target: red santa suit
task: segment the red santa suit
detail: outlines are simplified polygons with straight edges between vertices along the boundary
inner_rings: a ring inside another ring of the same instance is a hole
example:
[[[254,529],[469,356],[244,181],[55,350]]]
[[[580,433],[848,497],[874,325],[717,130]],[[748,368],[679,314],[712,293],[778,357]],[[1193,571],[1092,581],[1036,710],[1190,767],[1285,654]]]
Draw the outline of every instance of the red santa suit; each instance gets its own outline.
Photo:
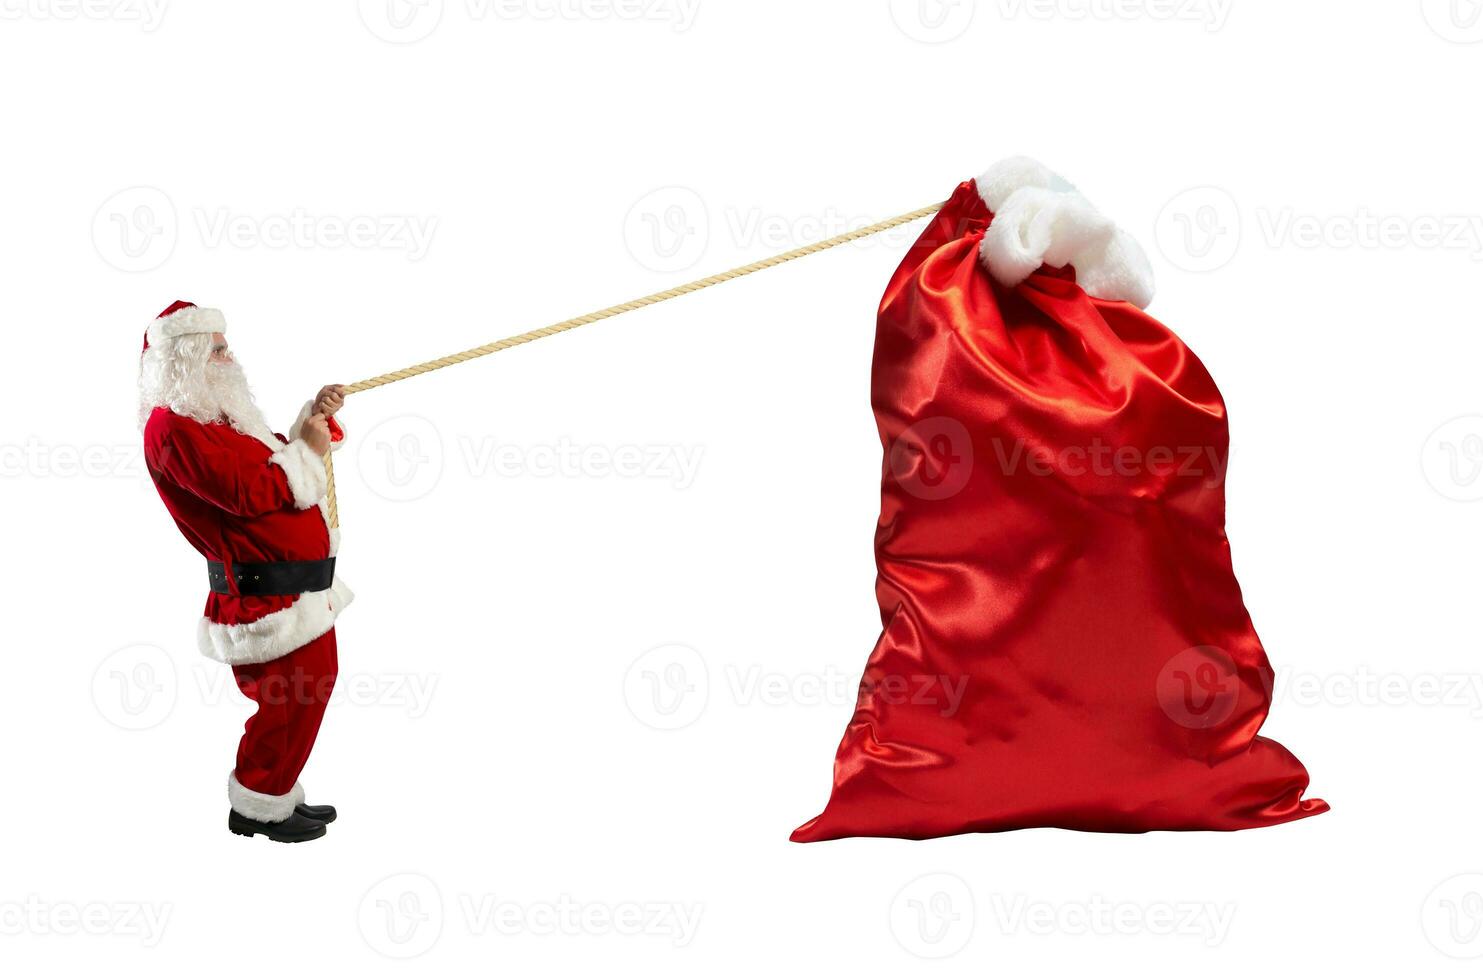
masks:
[[[248,720],[228,787],[232,808],[250,819],[277,822],[286,819],[304,798],[298,778],[312,748],[337,672],[334,620],[354,596],[336,577],[328,589],[293,595],[242,595],[236,582],[235,566],[256,563],[323,560],[336,554],[338,532],[329,528],[324,499],[328,480],[323,460],[297,434],[310,409],[307,405],[286,438],[248,423],[243,433],[227,418],[205,423],[162,407],[154,408],[144,425],[144,454],[148,470],[166,508],[189,543],[209,562],[220,562],[225,572],[226,592],[210,591],[197,632],[202,654],[232,667],[239,687],[259,708]],[[196,326],[225,327],[202,315],[221,314],[176,303],[155,324],[186,314]],[[151,327],[150,342],[172,336],[165,328]],[[332,424],[332,447],[343,442],[343,433]]]

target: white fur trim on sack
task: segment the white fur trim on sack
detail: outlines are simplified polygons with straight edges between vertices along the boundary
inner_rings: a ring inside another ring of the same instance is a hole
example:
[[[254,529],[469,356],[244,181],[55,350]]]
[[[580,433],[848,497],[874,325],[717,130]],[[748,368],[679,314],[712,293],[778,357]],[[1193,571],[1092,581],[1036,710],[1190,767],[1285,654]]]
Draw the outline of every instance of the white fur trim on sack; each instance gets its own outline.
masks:
[[[226,324],[224,314],[218,309],[195,307],[183,307],[168,316],[157,318],[151,322],[147,330],[147,338],[150,345],[154,346],[167,339],[193,334],[225,332]]]
[[[231,808],[241,815],[253,820],[271,823],[279,823],[288,819],[294,812],[294,808],[306,800],[305,792],[301,784],[296,783],[289,793],[279,796],[268,795],[251,790],[243,786],[233,771],[229,776],[228,795]]]
[[[327,472],[322,458],[311,449],[303,439],[295,439],[270,457],[270,461],[284,470],[297,507],[302,510],[315,506],[327,495]]]
[[[198,646],[201,653],[211,659],[230,665],[264,663],[286,655],[328,632],[341,611],[353,601],[354,594],[337,576],[328,590],[301,594],[292,605],[252,622],[234,625],[218,624],[203,616],[198,625]]]
[[[1043,265],[1074,267],[1077,282],[1088,295],[1103,299],[1129,301],[1142,308],[1150,303],[1154,294],[1153,269],[1139,244],[1104,216],[1070,184],[1042,164],[1025,157],[1013,157],[997,163],[976,180],[979,193],[994,217],[981,242],[980,258],[996,280],[1007,286],[1018,285]]]

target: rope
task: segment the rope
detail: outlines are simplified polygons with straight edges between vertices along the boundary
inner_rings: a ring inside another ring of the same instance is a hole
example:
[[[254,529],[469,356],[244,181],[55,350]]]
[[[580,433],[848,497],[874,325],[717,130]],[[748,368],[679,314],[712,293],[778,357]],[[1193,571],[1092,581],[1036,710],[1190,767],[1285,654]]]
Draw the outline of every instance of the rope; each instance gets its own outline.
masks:
[[[447,356],[377,376],[345,386],[347,396],[502,351],[698,291],[892,229],[935,213],[943,206],[938,203],[824,240],[653,294]],[[326,499],[330,527],[339,527],[333,473],[326,454],[326,467],[329,480]]]
[[[332,458],[332,451],[326,451],[323,457],[327,480],[325,501],[326,505],[326,514],[328,526],[333,529],[338,528],[338,514],[337,499]]]

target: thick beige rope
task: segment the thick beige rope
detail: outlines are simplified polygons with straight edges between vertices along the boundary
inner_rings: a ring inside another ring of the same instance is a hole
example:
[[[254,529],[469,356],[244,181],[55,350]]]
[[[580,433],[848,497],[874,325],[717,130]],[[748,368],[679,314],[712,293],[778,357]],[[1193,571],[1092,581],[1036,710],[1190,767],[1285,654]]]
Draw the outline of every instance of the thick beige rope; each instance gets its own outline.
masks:
[[[338,512],[335,482],[331,451],[327,451],[323,457],[327,480],[325,501],[328,526],[333,529],[338,529]]]
[[[344,390],[347,396],[505,350],[694,292],[895,228],[935,213],[943,206],[938,203],[818,242],[673,288],[437,359],[347,385]],[[326,500],[331,527],[338,527],[338,515],[332,467],[327,453],[325,458],[328,481]]]

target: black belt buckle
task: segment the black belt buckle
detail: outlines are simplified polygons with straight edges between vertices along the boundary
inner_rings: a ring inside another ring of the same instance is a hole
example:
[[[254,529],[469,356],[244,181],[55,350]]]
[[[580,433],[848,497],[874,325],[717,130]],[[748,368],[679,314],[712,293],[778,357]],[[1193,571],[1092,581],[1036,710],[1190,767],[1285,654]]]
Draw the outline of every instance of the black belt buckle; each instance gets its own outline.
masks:
[[[324,591],[332,586],[334,574],[335,557],[320,560],[304,560],[254,563],[233,562],[230,577],[224,562],[208,561],[208,579],[212,592],[220,594],[250,596],[295,596],[303,593]]]

